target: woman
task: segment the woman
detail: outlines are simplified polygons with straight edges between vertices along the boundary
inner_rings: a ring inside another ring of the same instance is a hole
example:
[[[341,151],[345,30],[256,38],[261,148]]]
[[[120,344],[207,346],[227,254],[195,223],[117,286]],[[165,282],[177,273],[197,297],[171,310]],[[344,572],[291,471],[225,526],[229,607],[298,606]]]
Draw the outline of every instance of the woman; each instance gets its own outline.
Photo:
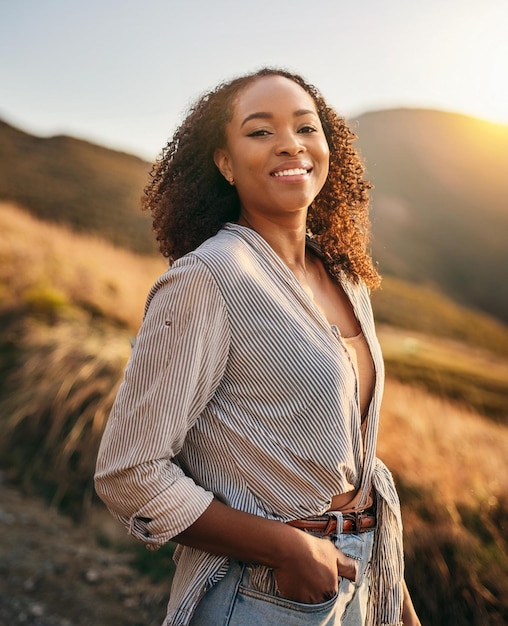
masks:
[[[359,159],[351,145],[353,134],[313,87],[288,72],[268,69],[231,81],[200,99],[157,162],[145,196],[161,249],[173,264],[150,291],[141,328],[101,444],[96,475],[96,489],[111,511],[137,538],[156,548],[171,539],[177,542],[176,570],[165,624],[198,626],[268,624],[321,625],[402,624],[419,624],[404,584],[400,512],[391,474],[375,456],[383,367],[367,291],[380,281],[368,253],[368,188]]]

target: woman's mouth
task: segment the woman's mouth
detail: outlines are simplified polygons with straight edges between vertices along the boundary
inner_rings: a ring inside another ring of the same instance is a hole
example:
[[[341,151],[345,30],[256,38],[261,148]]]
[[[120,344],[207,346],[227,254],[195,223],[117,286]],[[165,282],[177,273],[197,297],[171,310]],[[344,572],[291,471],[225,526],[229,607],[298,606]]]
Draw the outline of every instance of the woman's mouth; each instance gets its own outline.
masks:
[[[272,173],[272,176],[277,177],[289,176],[302,175],[307,174],[309,170],[302,168],[295,168],[293,169],[287,169],[279,171]]]

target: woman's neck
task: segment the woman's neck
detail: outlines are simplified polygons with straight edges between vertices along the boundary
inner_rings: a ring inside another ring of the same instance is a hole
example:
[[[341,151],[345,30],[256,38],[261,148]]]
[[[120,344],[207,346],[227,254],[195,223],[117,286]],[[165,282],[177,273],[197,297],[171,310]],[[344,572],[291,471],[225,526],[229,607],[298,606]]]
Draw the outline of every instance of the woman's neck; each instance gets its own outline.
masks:
[[[257,232],[271,247],[274,251],[290,269],[297,272],[305,271],[306,265],[306,225],[305,220],[298,218],[288,219],[284,225],[278,221],[262,216],[255,216],[242,213],[238,220],[238,224],[248,227]]]

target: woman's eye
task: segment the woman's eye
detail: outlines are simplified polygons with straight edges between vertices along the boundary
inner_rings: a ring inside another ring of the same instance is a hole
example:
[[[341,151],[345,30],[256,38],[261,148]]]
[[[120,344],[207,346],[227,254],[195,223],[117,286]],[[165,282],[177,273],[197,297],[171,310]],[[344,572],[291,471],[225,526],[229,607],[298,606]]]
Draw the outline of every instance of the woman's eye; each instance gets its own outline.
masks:
[[[302,127],[297,131],[300,133],[310,133],[317,132],[317,130],[316,128],[312,126],[307,125]]]
[[[249,137],[256,137],[265,136],[270,134],[269,131],[262,129],[251,132],[251,133],[248,134]]]

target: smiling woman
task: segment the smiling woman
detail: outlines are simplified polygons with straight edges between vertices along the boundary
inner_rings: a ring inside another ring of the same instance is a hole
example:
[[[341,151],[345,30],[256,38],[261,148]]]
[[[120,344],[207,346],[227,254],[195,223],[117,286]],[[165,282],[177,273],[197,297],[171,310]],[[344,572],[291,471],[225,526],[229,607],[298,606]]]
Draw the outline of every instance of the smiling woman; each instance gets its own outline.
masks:
[[[241,200],[237,189],[217,168],[214,161],[227,146],[226,132],[233,132],[229,126],[238,96],[250,82],[274,75],[292,82],[312,99],[313,123],[319,123],[330,150],[328,175],[320,192],[308,207],[307,228],[319,242],[331,273],[343,271],[355,281],[360,278],[371,288],[379,286],[379,279],[368,250],[370,233],[368,183],[363,177],[363,166],[352,144],[355,137],[342,117],[338,116],[313,86],[307,84],[299,77],[283,71],[261,70],[255,74],[238,78],[218,87],[196,103],[183,123],[166,146],[152,173],[152,182],[146,189],[145,208],[152,213],[155,233],[162,253],[172,261],[193,250],[222,227],[227,221],[236,222],[240,216]],[[245,115],[259,114],[257,108]],[[297,103],[291,115],[299,110]],[[307,132],[302,126],[300,135]],[[261,136],[268,134],[262,129]],[[252,123],[242,118],[241,122]]]
[[[404,583],[400,508],[392,477],[375,453],[384,374],[380,347],[376,337],[368,288],[376,286],[379,279],[368,253],[368,188],[360,161],[351,145],[354,135],[317,92],[300,77],[278,70],[264,70],[218,87],[198,101],[156,165],[146,197],[161,248],[173,265],[154,285],[148,297],[144,320],[103,438],[97,463],[96,484],[98,493],[131,534],[155,548],[173,538],[178,544],[177,565],[165,626],[281,626],[394,626],[419,624]]]
[[[297,212],[306,216],[307,209],[324,185],[328,174],[329,148],[317,111],[311,96],[295,83],[282,76],[269,76],[246,87],[236,101],[231,121],[226,128],[226,146],[215,150],[215,163],[225,178],[236,185],[241,204],[241,223],[253,226],[258,220],[271,222],[281,219],[291,228]],[[295,225],[306,224],[299,215]],[[259,193],[260,185],[264,193]]]

